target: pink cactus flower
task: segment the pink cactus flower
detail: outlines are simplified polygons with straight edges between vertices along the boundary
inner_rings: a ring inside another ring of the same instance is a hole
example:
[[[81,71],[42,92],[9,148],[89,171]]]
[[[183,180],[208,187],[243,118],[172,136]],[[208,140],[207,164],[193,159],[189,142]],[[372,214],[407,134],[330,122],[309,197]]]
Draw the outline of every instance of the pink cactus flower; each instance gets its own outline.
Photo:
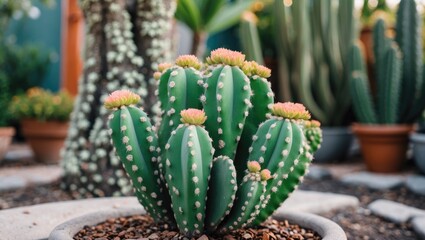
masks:
[[[271,172],[267,169],[263,169],[260,173],[261,179],[262,181],[266,181],[270,179],[271,177],[272,179]]]
[[[271,70],[268,68],[259,64],[254,61],[248,61],[246,62],[245,62],[242,68],[245,74],[249,76],[254,75],[255,75],[259,76],[263,78],[267,78],[271,76]]]
[[[163,72],[172,67],[174,65],[170,63],[160,63],[158,66],[158,70],[159,72]]]
[[[271,110],[274,115],[277,116],[290,119],[296,119],[309,120],[311,117],[310,113],[306,110],[305,106],[299,103],[286,102],[284,103],[279,102],[274,104],[273,105]]]
[[[201,125],[205,122],[207,118],[204,111],[202,110],[190,108],[190,109],[183,110],[180,112],[181,118],[182,116],[181,121],[184,123],[192,125]]]
[[[140,96],[128,90],[118,90],[113,92],[105,99],[104,105],[107,109],[111,109],[118,108],[122,106],[127,106],[135,104],[139,102],[140,100]]]
[[[253,173],[257,173],[260,172],[261,168],[260,164],[256,161],[250,161],[247,163],[247,167],[249,171],[249,172]]]
[[[207,58],[207,63],[211,65],[218,64],[223,64],[233,66],[237,66],[242,67],[244,63],[245,59],[245,55],[241,53],[236,51],[232,51],[224,48],[219,48],[211,52],[211,56]]]
[[[181,67],[192,67],[198,70],[201,69],[202,65],[202,64],[196,56],[192,55],[183,55],[179,57],[178,57],[175,62],[176,64],[177,65]]]

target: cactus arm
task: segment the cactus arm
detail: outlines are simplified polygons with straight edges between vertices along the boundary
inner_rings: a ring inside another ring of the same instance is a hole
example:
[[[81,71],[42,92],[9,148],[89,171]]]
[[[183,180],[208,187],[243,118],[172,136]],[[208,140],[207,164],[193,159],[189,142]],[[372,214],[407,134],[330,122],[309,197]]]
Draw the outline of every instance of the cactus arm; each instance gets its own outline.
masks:
[[[385,55],[385,70],[382,81],[385,81],[378,89],[380,109],[379,116],[381,118],[380,122],[387,124],[393,124],[397,123],[398,119],[399,101],[401,82],[401,54],[397,45],[394,42],[387,51]]]
[[[242,47],[246,55],[247,60],[255,61],[260,64],[264,64],[264,62],[258,30],[256,24],[257,19],[254,13],[250,12],[245,12],[242,16],[241,21],[239,25],[239,33]]]
[[[284,119],[286,120],[277,120],[281,122],[285,121],[277,135],[271,136],[273,138],[279,138],[275,146],[269,146],[269,144],[263,145],[269,148],[273,147],[273,155],[271,156],[269,161],[265,161],[264,166],[269,169],[274,175],[273,179],[268,182],[265,195],[270,197],[266,206],[261,209],[260,213],[256,218],[254,224],[259,224],[268,218],[281,204],[288,196],[288,193],[282,194],[281,191],[287,191],[280,188],[286,188],[288,185],[283,183],[288,181],[288,179],[300,162],[300,154],[304,153],[303,148],[305,142],[303,133],[298,123],[292,120]],[[297,185],[298,181],[290,184],[289,185]]]
[[[168,102],[168,86],[170,78],[171,73],[173,70],[173,68],[166,69],[164,73],[160,73],[161,75],[159,79],[158,89],[158,98],[160,102],[160,107],[163,109],[167,108]]]
[[[211,178],[209,182],[208,199],[207,204],[205,224],[207,231],[211,232],[215,231],[221,221],[223,221],[224,217],[228,215],[233,205],[237,188],[236,171],[232,160],[225,156],[219,156],[213,160],[213,166],[211,170]]]
[[[274,101],[270,83],[264,78],[255,75],[250,77],[250,84],[253,94],[251,97],[251,102],[253,107],[249,109],[249,114],[246,120],[238,147],[238,150],[236,156],[236,160],[237,172],[242,176],[247,164],[249,153],[249,148],[252,144],[252,137],[257,131],[260,124],[265,121],[267,116],[270,112],[270,107]]]
[[[290,81],[291,71],[290,62],[286,59],[291,59],[293,50],[291,46],[293,41],[293,32],[291,32],[289,21],[287,19],[289,18],[290,12],[284,5],[283,1],[274,1],[273,10],[273,15],[275,34],[274,38],[277,51],[277,57],[279,68],[278,75],[279,99],[282,101],[293,101],[293,94],[292,94]]]
[[[304,131],[305,138],[309,146],[308,151],[312,154],[313,154],[320,148],[322,141],[322,131],[320,128],[320,123],[319,123],[316,121],[310,121],[309,125],[307,126],[305,126]]]
[[[213,144],[216,151],[216,156],[224,155],[230,158],[234,157],[236,150],[249,108],[251,104],[249,100],[251,92],[249,81],[245,74],[238,67],[225,65],[225,66],[218,65],[213,71],[212,76],[205,79],[205,97],[204,110],[208,117],[205,124],[206,128],[214,140]]]
[[[248,173],[245,177],[238,190],[236,194],[236,198],[231,211],[222,224],[220,224],[219,231],[224,232],[231,230],[242,228],[251,223],[255,217],[259,212],[261,206],[264,201],[264,197],[265,189],[266,182],[262,181],[258,173]]]
[[[113,113],[113,117],[110,121],[110,127],[112,131],[111,137],[118,155],[131,179],[138,198],[149,213],[157,222],[172,220],[171,211],[169,207],[169,197],[159,179],[159,171],[156,164],[157,158],[157,139],[152,129],[152,125],[144,112],[138,108],[132,107],[122,107]]]
[[[416,8],[417,8],[416,4],[414,0],[401,0],[397,13],[396,32],[395,40],[399,46],[403,54],[402,75],[402,81],[400,105],[400,116],[402,116],[401,122],[405,122],[408,115],[409,115],[410,111],[414,105],[414,101],[420,88],[420,85],[422,81],[422,39],[421,28],[422,20],[419,15]]]
[[[161,124],[158,132],[159,138],[159,145],[164,146],[169,138],[171,133],[180,123],[180,111],[189,108],[201,109],[202,105],[200,98],[203,92],[202,84],[203,82],[199,72],[193,68],[176,67],[171,69],[168,80],[166,80],[167,86],[159,86],[167,88],[167,104],[161,104],[163,112],[162,119],[163,124]],[[162,96],[161,91],[159,96]],[[161,82],[162,84],[162,77]]]
[[[377,124],[378,120],[374,109],[374,105],[372,100],[371,93],[367,77],[363,72],[357,71],[353,71],[350,79],[351,85],[351,94],[353,102],[354,111],[358,120],[362,123],[373,124]]]
[[[204,223],[208,183],[212,161],[213,150],[211,142],[207,132],[202,127],[193,125],[181,124],[171,136],[165,148],[165,159],[162,160],[165,172],[164,176],[167,182],[169,191],[172,201],[172,206],[177,225],[181,232],[190,236],[199,234],[203,231]]]
[[[383,123],[387,121],[388,114],[385,113],[388,111],[386,102],[388,99],[384,96],[386,92],[388,81],[393,79],[387,79],[387,70],[388,70],[387,66],[388,62],[386,58],[389,50],[391,41],[386,37],[386,30],[385,23],[383,19],[379,19],[376,23],[373,29],[373,44],[375,63],[375,75],[377,90],[377,96],[376,100],[377,106],[377,111],[378,121]],[[394,122],[394,120],[390,122]]]

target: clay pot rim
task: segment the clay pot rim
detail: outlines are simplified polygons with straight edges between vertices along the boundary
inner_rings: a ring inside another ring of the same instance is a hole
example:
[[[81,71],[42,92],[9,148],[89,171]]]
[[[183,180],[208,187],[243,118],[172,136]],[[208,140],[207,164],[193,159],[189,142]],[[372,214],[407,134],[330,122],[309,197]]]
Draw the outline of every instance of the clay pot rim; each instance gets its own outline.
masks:
[[[403,135],[412,131],[413,131],[413,124],[371,124],[353,123],[351,127],[352,130],[355,134],[360,135]]]
[[[110,218],[125,217],[135,215],[146,214],[146,211],[142,208],[123,208],[119,209],[105,210],[91,213],[69,220],[55,227],[49,236],[48,240],[71,240],[75,234],[87,225],[92,226],[105,221]],[[331,240],[335,239],[342,240],[347,240],[344,230],[339,225],[332,221],[321,216],[310,213],[287,211],[283,211],[275,214],[273,218],[279,221],[287,220],[303,227],[311,229],[319,234],[323,240]]]
[[[15,129],[16,128],[12,127],[6,126],[8,127],[0,127],[0,136],[13,136],[15,133]]]
[[[69,120],[64,121],[54,120],[40,120],[32,118],[24,118],[26,119],[21,119],[20,122],[23,123],[32,123],[47,124],[45,123],[52,124],[68,124],[69,122]]]

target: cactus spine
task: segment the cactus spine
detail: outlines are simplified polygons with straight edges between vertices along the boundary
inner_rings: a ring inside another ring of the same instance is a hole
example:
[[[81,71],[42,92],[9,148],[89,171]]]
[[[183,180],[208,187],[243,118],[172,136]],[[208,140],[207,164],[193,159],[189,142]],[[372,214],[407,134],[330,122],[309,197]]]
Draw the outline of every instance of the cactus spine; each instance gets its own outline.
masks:
[[[115,111],[110,121],[113,143],[122,162],[132,181],[136,195],[141,203],[157,222],[167,221],[188,236],[197,236],[203,233],[221,233],[246,226],[260,223],[276,209],[296,187],[312,158],[312,153],[320,146],[321,136],[317,124],[309,124],[303,122],[311,116],[302,104],[282,103],[273,104],[273,94],[266,79],[270,74],[270,70],[252,62],[245,62],[243,54],[219,48],[208,59],[208,68],[197,70],[193,63],[200,63],[193,57],[179,58],[174,65],[160,65],[155,77],[160,80],[158,94],[163,112],[161,126],[154,128],[143,111],[133,106],[140,99],[135,95],[123,90],[115,92],[105,100],[105,106]],[[180,110],[182,108],[199,104],[200,99],[204,109],[191,108]],[[202,88],[202,94],[196,91]]]

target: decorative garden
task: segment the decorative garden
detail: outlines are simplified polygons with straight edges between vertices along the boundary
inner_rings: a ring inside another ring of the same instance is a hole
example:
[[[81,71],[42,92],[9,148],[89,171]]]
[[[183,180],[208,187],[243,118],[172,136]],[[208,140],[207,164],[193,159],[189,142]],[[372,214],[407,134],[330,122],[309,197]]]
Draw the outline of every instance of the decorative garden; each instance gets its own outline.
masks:
[[[239,239],[343,240],[348,239],[425,239],[425,72],[423,43],[425,2],[418,0],[81,0],[58,1],[0,0],[0,120],[0,239],[113,239],[186,239],[190,240]]]

